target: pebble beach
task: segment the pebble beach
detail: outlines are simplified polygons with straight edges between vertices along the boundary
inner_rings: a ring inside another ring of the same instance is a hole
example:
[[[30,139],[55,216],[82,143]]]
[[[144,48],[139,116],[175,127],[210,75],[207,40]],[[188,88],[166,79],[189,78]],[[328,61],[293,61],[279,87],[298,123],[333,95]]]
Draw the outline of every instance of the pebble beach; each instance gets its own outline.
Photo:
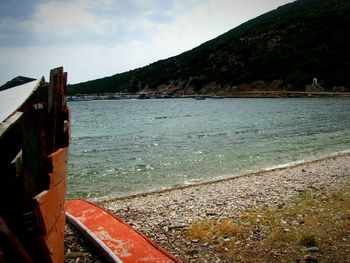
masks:
[[[255,207],[260,208],[271,208],[282,207],[290,200],[305,192],[321,189],[341,189],[350,185],[350,151],[345,151],[316,159],[251,173],[220,180],[203,183],[184,187],[104,201],[99,204],[104,207],[155,241],[172,254],[185,262],[223,262],[213,249],[208,246],[189,239],[186,235],[186,230],[192,222],[205,219],[217,219],[224,218],[235,219],[241,213]],[[103,262],[96,253],[84,245],[77,244],[85,241],[72,232],[71,225],[66,228],[66,262]]]

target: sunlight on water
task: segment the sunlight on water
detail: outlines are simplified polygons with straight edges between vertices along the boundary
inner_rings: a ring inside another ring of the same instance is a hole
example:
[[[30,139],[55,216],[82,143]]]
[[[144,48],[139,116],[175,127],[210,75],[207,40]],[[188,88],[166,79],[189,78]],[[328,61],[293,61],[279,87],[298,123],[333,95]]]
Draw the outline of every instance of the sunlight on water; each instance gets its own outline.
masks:
[[[69,103],[72,113],[72,136],[70,150],[68,184],[68,197],[93,197],[102,198],[126,195],[194,183],[215,178],[236,175],[249,171],[298,160],[307,159],[350,148],[350,99],[332,98],[310,98],[306,99],[234,99],[214,100],[210,99],[199,101],[191,99],[91,101]]]

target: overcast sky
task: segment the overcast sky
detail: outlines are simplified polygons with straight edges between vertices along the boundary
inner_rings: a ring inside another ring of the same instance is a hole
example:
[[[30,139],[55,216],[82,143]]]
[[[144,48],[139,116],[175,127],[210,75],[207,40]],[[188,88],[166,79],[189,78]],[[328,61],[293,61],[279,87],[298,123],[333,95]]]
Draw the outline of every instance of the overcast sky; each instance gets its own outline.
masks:
[[[0,0],[0,85],[19,75],[38,78],[44,75],[46,80],[50,69],[62,65],[68,73],[68,83],[75,83],[103,77],[130,70],[163,59],[182,53],[235,27],[257,16],[292,1],[290,0],[56,0]]]

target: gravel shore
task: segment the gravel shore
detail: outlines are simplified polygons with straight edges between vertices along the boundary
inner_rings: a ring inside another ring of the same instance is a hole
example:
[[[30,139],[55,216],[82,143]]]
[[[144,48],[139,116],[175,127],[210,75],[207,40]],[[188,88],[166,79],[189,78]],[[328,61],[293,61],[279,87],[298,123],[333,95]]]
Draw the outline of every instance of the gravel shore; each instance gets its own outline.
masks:
[[[224,262],[210,247],[187,238],[185,232],[191,222],[204,219],[235,218],[242,212],[254,207],[264,208],[269,207],[282,207],[292,198],[297,196],[306,191],[312,191],[318,189],[339,189],[350,185],[350,152],[344,152],[315,160],[309,161],[286,167],[262,171],[228,179],[164,191],[105,201],[100,204],[137,229],[144,233],[174,255],[186,262]],[[95,260],[79,262],[98,262],[99,258],[85,254]],[[66,251],[70,248],[66,244]],[[84,253],[87,253],[83,248]]]

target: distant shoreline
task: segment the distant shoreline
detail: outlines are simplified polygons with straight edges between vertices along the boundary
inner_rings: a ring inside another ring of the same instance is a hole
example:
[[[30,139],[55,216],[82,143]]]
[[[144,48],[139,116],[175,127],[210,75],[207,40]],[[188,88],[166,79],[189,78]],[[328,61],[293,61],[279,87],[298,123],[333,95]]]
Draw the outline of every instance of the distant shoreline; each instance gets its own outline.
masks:
[[[350,92],[317,92],[295,91],[244,91],[223,95],[196,94],[189,95],[185,95],[169,97],[164,97],[152,95],[152,94],[140,100],[149,99],[177,99],[186,98],[195,99],[199,98],[206,99],[213,99],[236,98],[321,98],[319,97],[332,98],[334,97],[339,98],[343,97],[348,99],[350,96]],[[105,94],[80,94],[76,96],[68,96],[68,101],[75,101],[108,100],[117,100],[138,99],[138,95],[136,94],[121,95],[120,93],[107,93]]]
[[[247,91],[243,92],[236,92],[238,93],[226,97],[233,97],[231,98],[238,97],[256,97],[269,98],[269,97],[273,98],[286,97],[290,98],[297,97],[350,97],[350,92],[317,92],[297,91]]]

